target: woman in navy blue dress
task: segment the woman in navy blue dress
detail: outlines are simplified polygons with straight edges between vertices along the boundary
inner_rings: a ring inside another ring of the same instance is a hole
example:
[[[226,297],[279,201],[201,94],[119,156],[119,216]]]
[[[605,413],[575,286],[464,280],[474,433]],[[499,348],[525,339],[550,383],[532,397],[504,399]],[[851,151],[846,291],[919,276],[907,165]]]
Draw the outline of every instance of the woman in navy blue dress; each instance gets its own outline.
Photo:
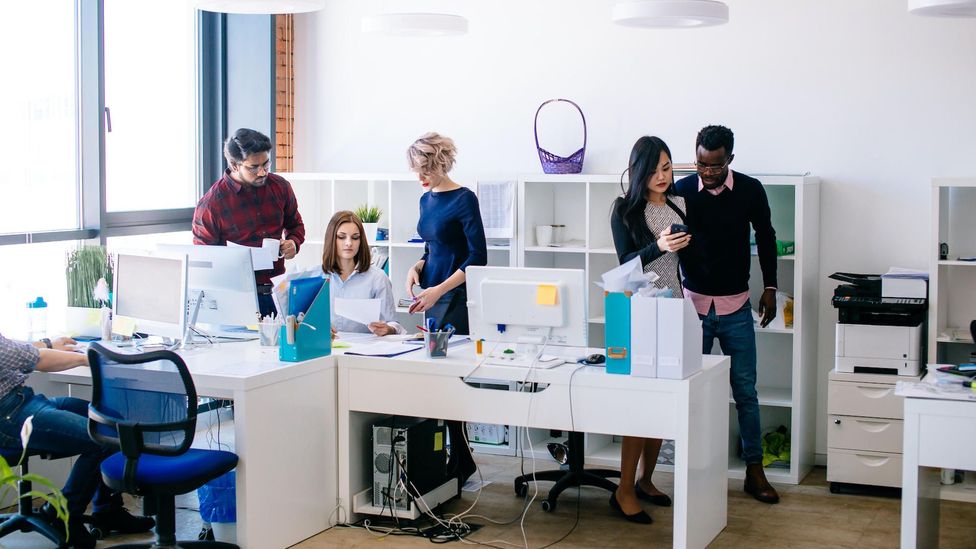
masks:
[[[420,199],[420,213],[417,230],[425,245],[424,255],[407,273],[406,290],[415,300],[409,312],[424,312],[426,317],[435,319],[439,328],[451,323],[458,334],[468,334],[469,330],[466,304],[465,269],[472,265],[478,266],[487,264],[486,240],[477,197],[471,190],[456,183],[448,175],[455,162],[456,148],[451,139],[436,133],[427,133],[414,142],[407,151],[410,169],[416,173],[425,192]],[[416,284],[423,290],[415,293]]]

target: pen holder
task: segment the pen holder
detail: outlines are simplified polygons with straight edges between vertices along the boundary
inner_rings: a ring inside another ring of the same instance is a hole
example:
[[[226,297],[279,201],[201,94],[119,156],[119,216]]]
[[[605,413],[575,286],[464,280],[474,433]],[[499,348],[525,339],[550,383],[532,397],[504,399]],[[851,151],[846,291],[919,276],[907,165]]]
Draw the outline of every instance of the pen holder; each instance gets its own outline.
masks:
[[[448,347],[452,331],[435,331],[433,332],[424,332],[424,341],[427,358],[446,358]]]
[[[279,341],[279,331],[282,325],[280,321],[261,321],[258,326],[259,338],[261,346],[277,346]]]

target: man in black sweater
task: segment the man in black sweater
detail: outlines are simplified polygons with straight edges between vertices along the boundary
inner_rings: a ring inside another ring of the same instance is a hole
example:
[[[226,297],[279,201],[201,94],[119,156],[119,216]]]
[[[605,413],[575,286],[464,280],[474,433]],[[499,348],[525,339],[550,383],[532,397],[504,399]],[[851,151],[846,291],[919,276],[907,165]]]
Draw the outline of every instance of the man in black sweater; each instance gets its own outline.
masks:
[[[754,230],[764,288],[758,307],[763,328],[775,317],[776,265],[775,231],[772,227],[769,204],[761,183],[756,179],[730,170],[734,141],[732,130],[722,126],[707,126],[699,132],[696,141],[696,166],[698,174],[685,177],[676,183],[676,193],[685,198],[690,232],[694,237],[688,253],[681,256],[684,295],[692,300],[703,324],[703,352],[709,354],[717,337],[724,353],[731,357],[730,382],[737,410],[746,471],[744,490],[765,503],[777,503],[780,497],[766,479],[762,463],[761,431],[756,382],[757,359],[755,337],[749,294],[749,280],[751,263],[750,226]]]

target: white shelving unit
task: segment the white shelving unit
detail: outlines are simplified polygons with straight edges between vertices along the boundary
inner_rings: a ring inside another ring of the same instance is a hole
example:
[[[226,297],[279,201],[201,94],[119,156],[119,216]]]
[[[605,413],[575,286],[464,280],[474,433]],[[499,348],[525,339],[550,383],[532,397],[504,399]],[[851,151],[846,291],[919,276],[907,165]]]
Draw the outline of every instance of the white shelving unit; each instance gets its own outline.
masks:
[[[423,242],[408,242],[415,236],[419,213],[419,200],[424,191],[414,173],[280,173],[293,185],[306,229],[306,241],[296,258],[287,262],[289,269],[293,265],[303,268],[321,264],[324,234],[329,220],[337,210],[354,210],[361,205],[378,206],[383,212],[378,225],[389,230],[389,239],[384,242],[369,237],[370,245],[389,248],[388,273],[392,282],[395,301],[406,296],[405,283],[407,271],[423,256]],[[490,245],[488,249],[488,264],[501,266],[514,265],[514,251],[510,245]],[[411,332],[418,321],[410,321],[410,316],[405,308],[398,308],[398,320]]]
[[[778,258],[778,282],[781,290],[794,295],[794,324],[786,328],[757,328],[758,364],[758,387],[762,428],[767,431],[785,424],[791,435],[791,461],[788,467],[769,467],[766,475],[774,482],[798,484],[814,465],[816,388],[816,339],[818,307],[819,237],[819,181],[816,177],[784,175],[755,175],[764,185],[772,211],[772,220],[778,239],[795,241],[796,253]],[[602,291],[592,283],[604,272],[618,265],[610,229],[610,210],[614,199],[621,194],[620,175],[548,175],[532,174],[518,177],[518,266],[580,268],[586,270],[589,344],[603,348],[605,319]],[[587,462],[596,465],[619,466],[620,444],[611,436],[587,434]],[[737,418],[730,394],[730,478],[744,478],[745,466],[738,457],[739,441]],[[570,243],[557,247],[539,247],[535,240],[535,225],[566,224],[563,240]],[[763,291],[758,258],[753,257],[750,296],[754,307]],[[533,442],[548,442],[548,432],[530,433]],[[686,174],[675,173],[676,179]],[[717,344],[712,352],[720,352]]]
[[[959,261],[960,257],[976,257],[976,217],[972,214],[976,206],[976,177],[966,178],[937,178],[932,180],[931,218],[932,222],[929,258],[930,264],[928,338],[928,351],[927,362],[932,363],[962,363],[969,362],[970,353],[976,351],[976,347],[969,333],[970,322],[976,319],[976,261]],[[944,260],[939,259],[940,242],[948,245],[948,257]]]

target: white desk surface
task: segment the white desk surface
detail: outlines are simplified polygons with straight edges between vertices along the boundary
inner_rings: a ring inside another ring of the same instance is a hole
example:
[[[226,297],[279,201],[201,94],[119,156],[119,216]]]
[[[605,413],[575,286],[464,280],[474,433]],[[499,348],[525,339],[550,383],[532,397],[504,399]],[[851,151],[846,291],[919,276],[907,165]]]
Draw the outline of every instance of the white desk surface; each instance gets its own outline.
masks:
[[[927,398],[905,396],[904,407],[903,481],[901,524],[901,547],[907,549],[917,547],[928,548],[939,546],[940,482],[939,468],[947,468],[976,471],[976,401]]]
[[[330,356],[294,363],[279,361],[277,347],[261,347],[257,341],[202,346],[178,351],[187,364],[199,395],[234,399],[234,450],[240,458],[237,469],[237,544],[244,549],[285,548],[328,529],[336,500],[336,359]],[[91,385],[90,368],[77,368],[47,375],[55,382],[82,385]],[[284,492],[288,494],[288,506],[281,503]]]
[[[246,391],[304,376],[316,370],[334,368],[336,359],[329,357],[294,363],[278,361],[278,347],[263,347],[255,340],[243,342],[228,342],[209,345],[200,345],[191,349],[179,350],[178,354],[183,358],[192,374],[198,394],[217,397],[230,397],[233,391]],[[57,382],[89,385],[91,376],[89,368],[80,367],[60,372],[48,374],[50,379]]]
[[[506,366],[478,366],[473,344],[449,349],[446,359],[428,359],[422,350],[391,358],[339,356],[337,395],[338,405],[339,496],[348,508],[353,496],[372,485],[370,424],[383,415],[426,417],[586,432],[675,439],[674,547],[705,547],[727,524],[728,404],[728,356],[704,356],[704,370],[680,381],[607,374],[602,367],[569,364],[549,369],[529,369]],[[477,388],[463,381],[471,379],[545,383],[547,387],[534,393]],[[584,352],[572,352],[571,357],[585,356]]]

